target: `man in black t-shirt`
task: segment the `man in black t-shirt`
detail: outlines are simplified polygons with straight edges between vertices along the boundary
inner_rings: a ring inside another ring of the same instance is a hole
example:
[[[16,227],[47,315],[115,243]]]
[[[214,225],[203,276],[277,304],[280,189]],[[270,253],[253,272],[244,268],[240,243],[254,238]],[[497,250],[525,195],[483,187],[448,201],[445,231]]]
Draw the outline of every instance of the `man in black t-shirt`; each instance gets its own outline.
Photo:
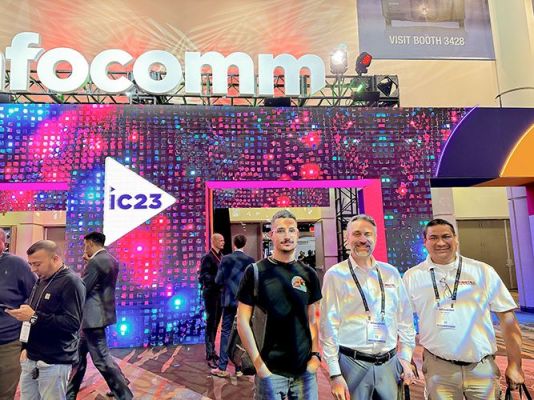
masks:
[[[320,284],[317,275],[313,269],[295,260],[295,251],[299,234],[295,216],[286,210],[281,210],[273,216],[269,235],[273,243],[273,255],[258,262],[259,275],[258,296],[254,298],[254,269],[250,265],[245,272],[238,294],[238,331],[243,344],[253,362],[257,372],[255,382],[256,400],[266,400],[280,398],[280,394],[294,398],[313,400],[318,399],[316,372],[320,364],[316,307],[321,297]],[[250,324],[254,305],[261,308],[267,315],[267,319],[263,347],[259,353]]]

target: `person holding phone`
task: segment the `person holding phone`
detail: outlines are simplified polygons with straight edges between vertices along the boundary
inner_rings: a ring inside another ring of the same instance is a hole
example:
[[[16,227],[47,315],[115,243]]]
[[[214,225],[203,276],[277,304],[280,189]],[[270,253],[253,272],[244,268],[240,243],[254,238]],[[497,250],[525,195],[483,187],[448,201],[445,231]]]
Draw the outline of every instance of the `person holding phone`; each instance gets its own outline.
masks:
[[[2,229],[0,229],[0,378],[0,399],[2,400],[14,398],[21,371],[19,361],[21,350],[21,343],[19,340],[20,331],[22,323],[6,313],[6,310],[17,308],[26,301],[30,294],[33,286],[37,278],[31,271],[29,265],[21,258],[17,256],[9,254],[6,250],[6,245],[7,233]]]

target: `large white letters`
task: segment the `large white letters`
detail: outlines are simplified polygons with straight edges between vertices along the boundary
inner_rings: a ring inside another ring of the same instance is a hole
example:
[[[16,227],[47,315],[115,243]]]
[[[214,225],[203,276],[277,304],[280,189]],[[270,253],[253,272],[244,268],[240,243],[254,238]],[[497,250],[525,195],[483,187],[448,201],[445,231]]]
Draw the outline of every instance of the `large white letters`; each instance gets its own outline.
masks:
[[[75,50],[67,48],[55,48],[44,53],[39,60],[37,67],[37,73],[43,84],[53,92],[62,93],[68,93],[76,90],[83,85],[87,81],[89,73],[89,67],[87,61],[82,54]],[[56,73],[56,65],[62,62],[66,62],[70,64],[72,69],[70,76],[63,78],[58,77]]]
[[[125,51],[116,49],[110,49],[99,53],[93,60],[91,64],[90,71],[91,78],[94,84],[103,91],[110,93],[118,93],[125,92],[133,86],[133,83],[125,77],[121,77],[117,79],[110,79],[108,75],[108,67],[112,64],[119,64],[126,67],[133,59],[131,55]]]
[[[6,49],[6,57],[10,62],[10,91],[24,91],[28,90],[29,72],[29,63],[36,60],[42,53],[45,50],[41,48],[33,48],[29,45],[40,45],[40,37],[38,33],[28,32],[24,32],[16,35],[12,40],[11,46]]]
[[[90,66],[84,56],[76,50],[68,48],[57,48],[46,51],[40,47],[40,34],[32,32],[23,32],[14,36],[10,47],[6,48],[5,57],[0,52],[0,90],[5,87],[5,76],[7,60],[10,66],[9,91],[27,91],[29,87],[29,66],[31,62],[37,62],[37,74],[42,83],[52,92],[63,93],[75,92],[86,83],[89,78],[101,90],[106,93],[123,93],[129,90],[135,83],[142,91],[157,95],[173,93],[185,77],[185,93],[202,95],[202,70],[205,65],[212,68],[212,94],[224,96],[228,94],[228,69],[233,66],[237,67],[239,76],[239,95],[251,96],[256,94],[254,63],[250,55],[240,52],[234,52],[227,56],[217,52],[208,52],[203,55],[199,52],[185,52],[185,75],[179,61],[172,53],[160,50],[153,50],[143,53],[134,61],[133,56],[124,50],[116,49],[104,50],[93,59]],[[318,56],[310,54],[304,55],[298,59],[289,54],[281,54],[275,57],[270,54],[259,54],[258,59],[258,83],[257,96],[272,96],[274,92],[273,74],[277,67],[284,68],[285,86],[285,95],[290,96],[306,96],[308,93],[301,93],[300,74],[303,69],[309,71],[311,95],[325,86],[325,64]],[[132,81],[124,76],[114,79],[109,76],[110,65],[117,64],[127,69],[133,61]],[[56,69],[61,62],[70,63],[72,72],[67,76],[58,76]],[[165,74],[152,74],[155,64],[165,68]]]

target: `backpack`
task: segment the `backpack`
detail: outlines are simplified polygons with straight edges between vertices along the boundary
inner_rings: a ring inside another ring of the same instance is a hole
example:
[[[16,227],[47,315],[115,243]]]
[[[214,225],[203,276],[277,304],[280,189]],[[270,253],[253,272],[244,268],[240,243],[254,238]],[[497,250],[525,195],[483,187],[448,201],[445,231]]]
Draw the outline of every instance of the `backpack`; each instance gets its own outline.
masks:
[[[250,357],[243,346],[237,330],[237,316],[236,316],[233,323],[227,351],[229,358],[236,367],[241,369],[242,373],[245,375],[256,375],[256,370]],[[261,353],[264,343],[267,315],[259,306],[254,305],[250,323],[259,353]],[[257,263],[253,263],[254,277],[254,289],[253,296],[256,304],[258,298],[259,276],[259,271]]]

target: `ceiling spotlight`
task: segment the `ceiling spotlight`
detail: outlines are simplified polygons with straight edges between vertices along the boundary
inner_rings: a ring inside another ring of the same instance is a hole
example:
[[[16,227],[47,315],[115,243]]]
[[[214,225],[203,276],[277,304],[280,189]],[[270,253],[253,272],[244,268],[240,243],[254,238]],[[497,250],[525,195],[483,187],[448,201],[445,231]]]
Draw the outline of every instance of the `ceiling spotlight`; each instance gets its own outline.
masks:
[[[372,60],[372,56],[368,53],[366,52],[362,52],[358,57],[356,61],[356,72],[360,75],[365,74],[368,72],[368,68],[370,65]]]
[[[343,75],[347,71],[348,67],[348,62],[346,46],[341,45],[333,51],[330,55],[330,70],[332,74],[337,75]]]

